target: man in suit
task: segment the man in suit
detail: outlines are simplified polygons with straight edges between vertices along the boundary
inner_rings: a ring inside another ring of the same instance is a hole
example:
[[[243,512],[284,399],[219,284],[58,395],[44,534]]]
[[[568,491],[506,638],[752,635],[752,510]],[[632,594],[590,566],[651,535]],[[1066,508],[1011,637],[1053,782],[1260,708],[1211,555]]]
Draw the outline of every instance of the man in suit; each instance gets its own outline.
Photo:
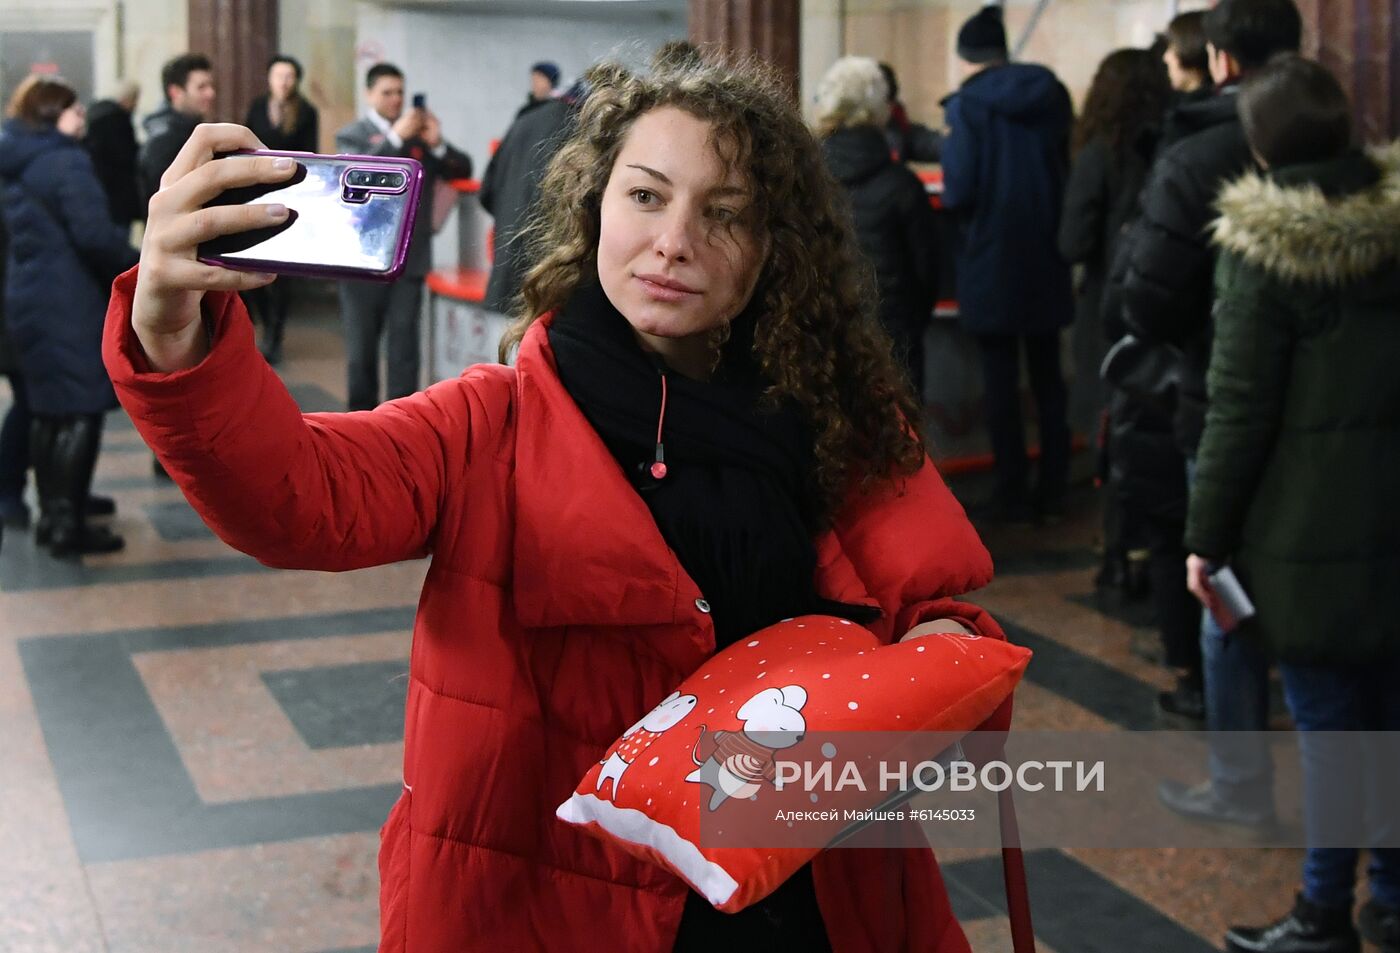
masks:
[[[431,200],[437,178],[465,178],[471,176],[471,158],[445,143],[438,118],[426,108],[404,108],[404,73],[389,63],[373,65],[366,75],[367,109],[363,117],[337,131],[336,152],[347,154],[412,157],[423,164],[425,174],[422,192],[424,205],[416,219],[403,275],[394,283],[341,282],[340,297],[347,352],[348,400],[349,410],[370,410],[379,404],[379,340],[382,333],[387,339],[387,400],[407,395],[419,389],[420,362],[419,335],[423,282],[431,266],[432,215]]]

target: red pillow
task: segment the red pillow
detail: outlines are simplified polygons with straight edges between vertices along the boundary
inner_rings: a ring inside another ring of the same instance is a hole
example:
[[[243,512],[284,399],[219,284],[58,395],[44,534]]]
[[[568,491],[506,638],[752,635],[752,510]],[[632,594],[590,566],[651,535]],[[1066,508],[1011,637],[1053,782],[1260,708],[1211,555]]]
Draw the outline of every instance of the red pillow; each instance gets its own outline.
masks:
[[[846,620],[823,616],[806,616],[781,622],[738,642],[709,660],[610,747],[556,814],[633,855],[665,866],[721,910],[734,913],[765,897],[819,852],[820,847],[718,847],[701,844],[701,824],[723,817],[729,799],[775,800],[775,769],[785,750],[822,732],[969,732],[981,725],[1015,689],[1031,652],[1000,640],[969,635],[936,635],[885,646],[869,631]],[[878,791],[864,800],[867,808],[883,798]]]

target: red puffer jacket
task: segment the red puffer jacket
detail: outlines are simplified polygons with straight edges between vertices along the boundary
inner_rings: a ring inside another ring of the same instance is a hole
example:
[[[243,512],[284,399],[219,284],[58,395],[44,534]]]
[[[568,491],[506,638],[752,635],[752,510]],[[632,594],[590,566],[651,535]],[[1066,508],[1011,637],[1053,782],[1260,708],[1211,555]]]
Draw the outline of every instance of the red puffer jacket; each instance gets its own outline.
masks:
[[[215,339],[212,352],[198,367],[170,374],[151,373],[129,324],[135,270],[116,281],[106,325],[105,359],[122,403],[202,517],[227,543],[275,567],[346,570],[433,554],[413,632],[405,737],[404,790],[383,828],[380,859],[382,951],[510,951],[665,953],[673,947],[686,889],[682,881],[557,821],[554,810],[617,737],[713,653],[715,637],[705,602],[659,534],[646,507],[561,385],[541,321],[527,334],[516,369],[486,365],[368,413],[303,415],[254,347],[251,325],[235,294],[209,294],[204,305]],[[986,584],[991,558],[930,464],[898,494],[856,497],[819,544],[818,589],[828,598],[876,604],[885,612],[875,631],[885,640],[923,619],[956,615],[991,637],[1002,632],[980,609],[945,598]],[[954,917],[931,850],[831,850],[812,863],[818,900],[836,953],[963,953],[969,946]]]

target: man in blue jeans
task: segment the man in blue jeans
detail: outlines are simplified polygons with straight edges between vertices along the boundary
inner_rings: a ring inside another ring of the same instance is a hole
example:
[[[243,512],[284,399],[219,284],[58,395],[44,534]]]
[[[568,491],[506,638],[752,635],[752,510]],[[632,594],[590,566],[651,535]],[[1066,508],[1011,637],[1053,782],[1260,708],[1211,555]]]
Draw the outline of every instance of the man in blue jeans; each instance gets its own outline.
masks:
[[[1208,610],[1202,611],[1201,640],[1208,748],[1209,780],[1189,787],[1175,780],[1162,781],[1158,791],[1160,801],[1179,814],[1197,820],[1266,829],[1275,823],[1272,756],[1266,736],[1269,713],[1269,658],[1252,639],[1224,632]],[[1195,459],[1187,460],[1188,487],[1195,483]]]

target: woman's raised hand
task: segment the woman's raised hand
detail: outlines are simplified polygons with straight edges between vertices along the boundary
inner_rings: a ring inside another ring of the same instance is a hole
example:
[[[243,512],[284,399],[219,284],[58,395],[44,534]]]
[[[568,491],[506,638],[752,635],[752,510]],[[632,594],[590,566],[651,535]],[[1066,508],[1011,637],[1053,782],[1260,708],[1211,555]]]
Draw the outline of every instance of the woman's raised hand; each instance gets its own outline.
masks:
[[[250,290],[269,284],[275,276],[206,265],[197,260],[197,245],[216,237],[280,223],[288,216],[284,205],[247,205],[204,208],[205,204],[230,188],[283,181],[294,175],[296,162],[287,157],[235,156],[214,161],[215,154],[266,148],[249,129],[234,124],[203,124],[197,127],[161,180],[161,188],[150,200],[132,316],[133,328],[154,370],[173,371],[196,365],[207,354],[209,344],[202,328],[200,304],[204,293],[211,290]]]

